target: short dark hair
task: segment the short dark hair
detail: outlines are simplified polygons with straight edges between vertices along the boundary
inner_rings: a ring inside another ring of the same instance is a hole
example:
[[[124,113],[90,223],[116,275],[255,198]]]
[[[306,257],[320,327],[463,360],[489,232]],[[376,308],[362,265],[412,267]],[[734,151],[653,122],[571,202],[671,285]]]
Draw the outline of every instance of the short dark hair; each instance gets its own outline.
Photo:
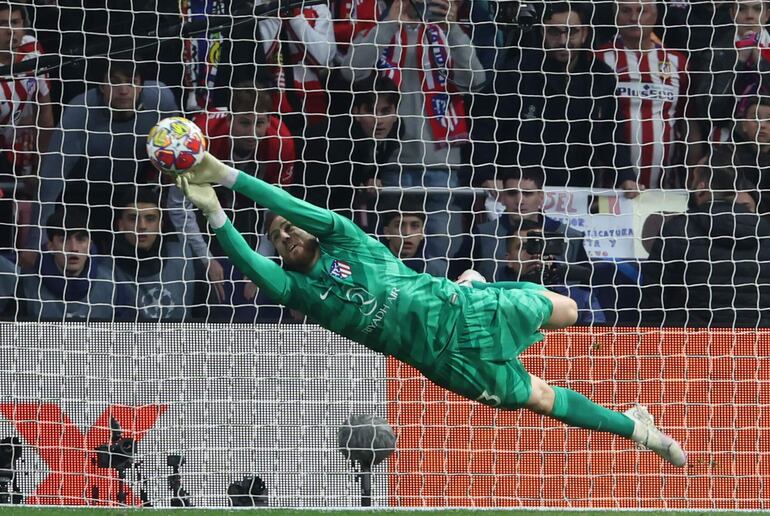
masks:
[[[117,197],[118,216],[121,216],[125,208],[132,207],[139,203],[156,205],[159,209],[161,206],[161,201],[160,194],[155,186],[149,185],[140,185],[135,188],[128,188],[122,191]]]
[[[241,80],[232,85],[231,104],[231,111],[234,113],[268,113],[273,111],[273,105],[272,90],[266,86],[258,82],[251,80]]]
[[[545,181],[545,175],[542,169],[537,166],[532,167],[528,167],[512,169],[505,171],[502,176],[503,185],[507,180],[530,180],[534,182],[538,190],[543,189]]]
[[[546,6],[543,15],[543,21],[549,21],[554,14],[559,14],[569,12],[574,12],[578,15],[581,25],[588,25],[590,22],[590,12],[592,9],[592,2],[586,1],[575,0],[577,1],[566,1],[546,2]]]
[[[142,83],[145,75],[144,74],[140,63],[129,60],[109,58],[102,60],[100,67],[103,70],[102,77],[107,80],[117,76],[121,76],[132,80],[139,78]]]
[[[397,106],[400,98],[400,94],[398,87],[392,79],[378,74],[372,74],[369,78],[355,84],[354,91],[353,107],[367,107],[373,110],[378,99],[385,99]]]
[[[738,176],[735,164],[735,157],[732,149],[720,147],[712,148],[710,154],[708,155],[706,163],[697,167],[702,178],[714,198],[733,198],[736,194],[738,186]]]
[[[420,195],[411,195],[400,199],[387,201],[383,207],[381,213],[381,218],[383,225],[387,225],[397,217],[410,216],[414,216],[420,219],[424,223],[426,219],[424,204],[424,196]]]
[[[46,229],[49,241],[51,241],[58,236],[64,237],[66,233],[84,233],[88,234],[89,228],[89,210],[83,206],[71,206],[59,205],[46,221]]]

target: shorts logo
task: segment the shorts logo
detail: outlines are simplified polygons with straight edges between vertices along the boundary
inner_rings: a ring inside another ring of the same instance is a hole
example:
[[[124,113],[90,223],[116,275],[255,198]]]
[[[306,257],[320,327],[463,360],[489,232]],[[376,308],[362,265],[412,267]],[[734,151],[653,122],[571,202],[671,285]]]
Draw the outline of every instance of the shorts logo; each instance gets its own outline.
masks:
[[[334,260],[331,265],[330,269],[329,274],[333,277],[341,279],[346,279],[352,275],[352,271],[349,265],[345,262],[338,260]]]

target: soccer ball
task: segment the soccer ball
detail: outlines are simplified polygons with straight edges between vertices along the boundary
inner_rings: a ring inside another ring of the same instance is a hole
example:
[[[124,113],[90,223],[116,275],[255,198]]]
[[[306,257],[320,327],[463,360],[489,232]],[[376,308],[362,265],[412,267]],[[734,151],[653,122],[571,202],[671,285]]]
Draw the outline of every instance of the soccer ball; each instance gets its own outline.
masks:
[[[147,153],[152,163],[163,172],[170,175],[179,175],[186,172],[202,161],[207,147],[206,139],[199,127],[189,120],[181,117],[169,117],[160,121],[150,130],[146,144]]]

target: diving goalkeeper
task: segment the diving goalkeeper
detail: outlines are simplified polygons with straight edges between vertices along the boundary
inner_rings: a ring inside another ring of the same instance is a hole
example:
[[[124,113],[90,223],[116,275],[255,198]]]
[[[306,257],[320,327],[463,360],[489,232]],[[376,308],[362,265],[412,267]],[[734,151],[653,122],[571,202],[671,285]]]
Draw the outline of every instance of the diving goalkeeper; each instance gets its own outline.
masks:
[[[478,274],[468,271],[459,280],[463,285],[410,270],[382,244],[367,235],[349,219],[295,198],[279,188],[227,166],[207,153],[201,164],[176,180],[187,197],[205,214],[223,249],[237,268],[264,290],[272,299],[305,314],[321,326],[372,349],[412,365],[437,385],[463,396],[495,408],[510,410],[525,408],[573,426],[616,434],[637,442],[677,467],[685,466],[686,456],[678,443],[655,427],[652,417],[643,406],[635,406],[624,413],[606,409],[573,390],[550,385],[527,371],[517,357],[531,345],[543,339],[540,329],[564,328],[576,322],[577,309],[573,300],[530,283],[491,283],[468,280]],[[252,250],[226,217],[211,184],[220,184],[246,196],[277,214],[269,228],[269,237],[283,261],[283,268]]]

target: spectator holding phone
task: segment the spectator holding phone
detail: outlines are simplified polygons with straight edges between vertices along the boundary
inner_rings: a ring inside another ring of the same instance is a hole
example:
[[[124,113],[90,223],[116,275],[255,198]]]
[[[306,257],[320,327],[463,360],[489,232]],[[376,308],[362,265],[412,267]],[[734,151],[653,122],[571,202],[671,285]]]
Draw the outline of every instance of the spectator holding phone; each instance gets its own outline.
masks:
[[[606,322],[606,317],[597,297],[593,295],[589,286],[591,270],[584,266],[559,263],[554,260],[557,255],[563,255],[566,249],[566,242],[560,233],[543,233],[538,224],[530,220],[524,220],[515,232],[505,240],[506,252],[505,266],[499,279],[501,281],[525,281],[544,285],[549,290],[572,298],[578,306],[578,317],[576,325],[602,324]]]
[[[545,199],[544,184],[544,175],[541,170],[507,170],[503,178],[503,189],[500,199],[506,210],[500,218],[479,223],[473,227],[474,268],[490,281],[500,281],[506,261],[507,249],[505,243],[506,238],[516,233],[523,224],[531,222],[539,229],[545,232],[560,235],[562,240],[567,242],[564,252],[556,254],[555,261],[566,264],[580,264],[587,265],[589,261],[584,246],[583,233],[572,228],[558,220],[548,217],[543,211]]]

